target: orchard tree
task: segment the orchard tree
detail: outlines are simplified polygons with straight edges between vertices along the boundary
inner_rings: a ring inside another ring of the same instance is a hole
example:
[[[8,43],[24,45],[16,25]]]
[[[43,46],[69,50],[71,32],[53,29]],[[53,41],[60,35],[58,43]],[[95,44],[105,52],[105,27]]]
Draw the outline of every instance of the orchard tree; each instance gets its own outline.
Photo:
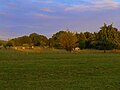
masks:
[[[61,47],[63,48],[67,51],[71,52],[73,49],[74,48],[75,48],[77,44],[76,45],[77,39],[77,38],[75,34],[69,31],[66,31],[66,32],[60,35],[59,40]]]

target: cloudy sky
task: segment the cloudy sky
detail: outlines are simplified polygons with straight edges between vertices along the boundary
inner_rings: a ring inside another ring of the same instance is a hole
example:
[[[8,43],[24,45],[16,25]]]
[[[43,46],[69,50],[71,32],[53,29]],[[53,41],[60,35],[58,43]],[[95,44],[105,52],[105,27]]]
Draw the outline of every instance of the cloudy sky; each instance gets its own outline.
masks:
[[[83,32],[87,31],[91,32],[95,32],[99,31],[99,27],[103,25],[105,21],[106,24],[114,23],[114,26],[120,29],[120,0],[0,0],[0,39],[8,40],[6,39],[11,38],[12,38],[24,35],[27,35],[34,32],[45,35],[48,37],[52,36],[52,34],[53,34],[60,30],[64,30],[68,28],[72,31],[77,32]]]

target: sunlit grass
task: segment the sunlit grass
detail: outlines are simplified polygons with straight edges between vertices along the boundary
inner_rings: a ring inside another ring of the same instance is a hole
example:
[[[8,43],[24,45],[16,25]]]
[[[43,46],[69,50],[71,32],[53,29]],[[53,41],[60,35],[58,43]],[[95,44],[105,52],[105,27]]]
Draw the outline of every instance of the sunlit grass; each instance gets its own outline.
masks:
[[[42,51],[41,53],[37,52],[27,52],[19,51],[8,49],[7,50],[3,49],[4,50],[0,50],[0,90],[119,90],[120,88],[120,54],[118,53],[107,53],[105,54],[101,52],[103,51],[89,50],[83,50],[79,53],[67,53],[67,52],[63,50],[59,51]]]

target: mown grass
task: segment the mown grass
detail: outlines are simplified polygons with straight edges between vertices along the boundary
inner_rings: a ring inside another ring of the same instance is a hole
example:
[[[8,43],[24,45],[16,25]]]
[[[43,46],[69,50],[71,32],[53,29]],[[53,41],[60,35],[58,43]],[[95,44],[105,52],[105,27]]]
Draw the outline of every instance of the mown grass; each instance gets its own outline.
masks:
[[[99,52],[95,53],[95,51],[89,51],[90,53],[83,51],[83,53],[67,53],[63,51],[58,52],[58,51],[52,53],[51,51],[38,53],[30,52],[24,52],[12,50],[6,50],[2,49],[4,50],[0,50],[0,90],[120,90],[120,54],[118,53],[106,53],[106,54]]]

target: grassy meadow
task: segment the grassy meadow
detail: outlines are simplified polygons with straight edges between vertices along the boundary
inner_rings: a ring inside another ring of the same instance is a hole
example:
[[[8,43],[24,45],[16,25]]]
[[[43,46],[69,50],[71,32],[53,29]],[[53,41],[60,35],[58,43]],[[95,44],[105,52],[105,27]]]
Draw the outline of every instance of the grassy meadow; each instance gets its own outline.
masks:
[[[120,90],[120,54],[118,53],[111,53],[109,52],[104,54],[103,51],[87,50],[80,51],[79,53],[73,52],[75,53],[68,53],[64,51],[55,51],[33,52],[26,52],[18,51],[10,49],[4,50],[6,49],[1,49],[0,52],[0,90]]]

